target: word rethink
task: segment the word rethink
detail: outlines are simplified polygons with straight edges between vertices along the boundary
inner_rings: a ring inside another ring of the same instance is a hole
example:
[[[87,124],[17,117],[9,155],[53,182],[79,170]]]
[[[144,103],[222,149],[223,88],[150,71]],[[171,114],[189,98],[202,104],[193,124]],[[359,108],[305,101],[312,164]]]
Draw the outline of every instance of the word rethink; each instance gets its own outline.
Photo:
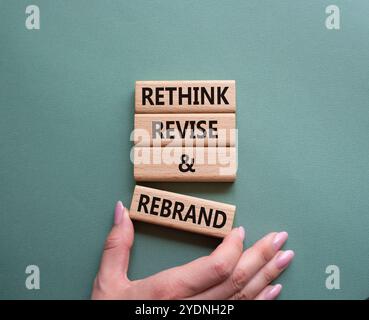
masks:
[[[191,113],[202,112],[221,113],[223,112],[234,113],[236,105],[235,92],[235,80],[205,80],[199,81],[136,81],[135,96],[135,107],[137,113],[170,113],[187,112]]]

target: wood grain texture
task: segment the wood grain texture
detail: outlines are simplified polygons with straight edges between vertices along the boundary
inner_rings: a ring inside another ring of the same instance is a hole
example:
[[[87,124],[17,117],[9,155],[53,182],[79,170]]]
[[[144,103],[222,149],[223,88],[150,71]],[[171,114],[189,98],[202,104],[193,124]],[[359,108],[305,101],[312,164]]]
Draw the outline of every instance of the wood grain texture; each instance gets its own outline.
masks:
[[[196,146],[234,146],[236,138],[236,115],[233,113],[214,113],[212,114],[135,114],[135,120],[134,143],[140,146],[157,146],[170,144],[172,146],[181,146],[185,145]]]
[[[135,88],[135,109],[136,113],[206,113],[220,112],[229,113],[235,112],[236,108],[236,86],[234,80],[203,80],[201,81],[196,80],[192,81],[136,81]],[[186,98],[184,95],[190,93],[190,99]]]
[[[133,195],[129,214],[132,219],[160,225],[172,228],[223,238],[231,231],[233,224],[236,207],[232,205],[179,194],[146,187],[136,185]]]
[[[136,181],[162,181],[185,182],[231,182],[236,179],[237,167],[237,153],[235,147],[200,147],[196,148],[186,147],[140,147],[135,146],[133,150],[134,170],[134,177]],[[191,170],[187,167],[186,163],[191,165],[193,163]],[[182,158],[185,155],[187,159]],[[180,164],[183,171],[180,170]]]

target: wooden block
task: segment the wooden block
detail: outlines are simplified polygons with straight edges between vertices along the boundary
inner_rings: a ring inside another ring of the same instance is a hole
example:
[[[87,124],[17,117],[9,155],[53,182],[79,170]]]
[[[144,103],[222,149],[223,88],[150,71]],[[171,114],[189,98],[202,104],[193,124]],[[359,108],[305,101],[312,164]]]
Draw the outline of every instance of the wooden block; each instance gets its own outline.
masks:
[[[232,205],[202,199],[160,190],[141,186],[136,186],[134,192],[129,213],[131,218],[137,220],[169,227],[223,238],[231,231],[233,223],[236,207]]]
[[[209,113],[219,112],[230,113],[235,112],[236,106],[236,89],[234,80],[209,80],[205,81],[136,81],[135,90],[135,109],[136,113]]]
[[[234,113],[228,113],[218,114],[214,113],[212,114],[135,114],[135,120],[134,143],[140,146],[157,146],[170,144],[172,146],[180,146],[184,145],[193,146],[234,146],[236,134],[236,119]]]
[[[139,147],[135,146],[133,150],[134,174],[135,181],[162,181],[185,182],[230,182],[236,180],[237,164],[237,156],[235,147],[170,147]]]

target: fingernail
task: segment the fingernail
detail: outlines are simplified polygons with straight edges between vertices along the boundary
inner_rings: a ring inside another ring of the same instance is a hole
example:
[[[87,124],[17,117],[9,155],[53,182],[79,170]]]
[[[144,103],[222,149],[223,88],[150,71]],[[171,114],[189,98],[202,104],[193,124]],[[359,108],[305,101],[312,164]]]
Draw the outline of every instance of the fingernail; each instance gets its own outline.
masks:
[[[121,201],[118,201],[115,208],[115,212],[114,223],[115,225],[119,225],[122,221],[123,219],[124,207]]]
[[[287,250],[279,255],[276,260],[276,265],[279,269],[283,269],[288,266],[288,265],[292,260],[294,256],[294,252],[291,250]]]
[[[245,230],[241,225],[238,229],[241,240],[243,241],[245,237]]]
[[[282,285],[278,284],[275,284],[270,290],[266,292],[265,297],[266,300],[274,300],[280,293],[282,289]]]
[[[275,251],[278,251],[283,245],[286,241],[288,237],[288,233],[284,231],[283,232],[279,232],[275,237],[273,243],[273,244]]]

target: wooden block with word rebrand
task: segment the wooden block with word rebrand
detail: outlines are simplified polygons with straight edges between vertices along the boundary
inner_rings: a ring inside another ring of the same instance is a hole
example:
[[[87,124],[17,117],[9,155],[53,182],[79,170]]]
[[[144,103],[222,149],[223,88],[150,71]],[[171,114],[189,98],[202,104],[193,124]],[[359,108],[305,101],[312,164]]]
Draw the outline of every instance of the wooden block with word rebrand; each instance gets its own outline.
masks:
[[[229,113],[235,112],[236,106],[236,89],[234,80],[209,80],[205,81],[136,81],[135,90],[135,112],[140,113],[214,113],[222,112]]]
[[[234,146],[236,137],[236,118],[234,113],[227,113],[219,114],[214,113],[212,114],[135,114],[134,143],[140,146],[158,146],[170,144],[172,146],[180,146],[184,145],[197,146]]]
[[[134,177],[136,181],[162,181],[185,182],[230,182],[236,180],[237,164],[237,156],[235,147],[175,147],[168,146],[162,147],[141,147],[135,146],[133,150],[134,172]]]
[[[133,196],[129,213],[131,218],[137,220],[169,227],[223,238],[231,231],[233,223],[236,207],[232,205],[202,199],[160,190],[136,185]]]

